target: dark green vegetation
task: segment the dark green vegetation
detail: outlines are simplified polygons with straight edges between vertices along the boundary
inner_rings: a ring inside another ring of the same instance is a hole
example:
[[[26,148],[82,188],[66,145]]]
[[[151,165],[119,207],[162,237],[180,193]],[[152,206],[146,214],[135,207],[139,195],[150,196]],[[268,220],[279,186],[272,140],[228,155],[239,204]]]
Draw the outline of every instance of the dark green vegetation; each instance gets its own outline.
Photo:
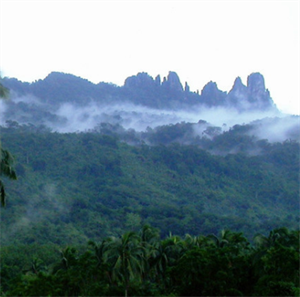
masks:
[[[39,124],[52,122],[58,128],[65,121],[45,109],[44,102],[50,109],[66,100],[75,100],[83,109],[90,99],[86,92],[93,92],[89,96],[106,101],[122,100],[124,94],[134,102],[154,107],[174,107],[186,97],[191,105],[200,99],[208,105],[229,104],[233,99],[238,82],[224,104],[220,101],[226,94],[218,91],[213,83],[208,84],[201,94],[190,93],[187,85],[184,91],[176,75],[170,73],[168,79],[161,83],[159,77],[154,80],[143,74],[128,79],[122,88],[106,84],[95,85],[72,76],[52,74],[47,79],[28,85],[10,79],[5,82],[16,84],[14,93],[41,95],[44,103],[30,103],[34,98],[29,97],[26,104],[16,96],[5,108],[7,121],[5,127],[1,127],[1,188],[5,183],[7,200],[6,207],[1,209],[1,295],[8,296],[98,296],[104,295],[167,296],[299,296],[299,153],[299,117],[268,118],[245,125],[235,125],[227,131],[201,120],[197,123],[182,123],[150,127],[143,131],[123,128],[122,111],[112,114],[113,122],[100,118],[84,132],[61,134]],[[259,98],[254,108],[273,106],[268,93],[264,88],[258,94],[251,93],[252,88],[249,82],[248,99]],[[76,123],[89,119],[89,108],[81,116]],[[18,182],[8,179],[16,168]],[[74,90],[75,81],[87,85]],[[259,82],[263,81],[260,75],[252,75]],[[274,142],[278,139],[289,139],[282,142]],[[69,109],[70,114],[78,109]]]
[[[257,232],[265,233],[280,226],[295,228],[299,222],[299,143],[291,141],[271,144],[266,141],[254,142],[260,150],[260,155],[250,156],[242,152],[224,155],[214,155],[193,145],[181,145],[177,144],[152,146],[130,146],[114,137],[97,133],[60,134],[47,132],[31,126],[1,128],[3,146],[9,147],[16,160],[16,170],[19,181],[6,181],[9,192],[7,207],[2,213],[2,224],[1,241],[3,245],[22,243],[82,244],[88,240],[122,233],[128,229],[137,230],[144,224],[149,224],[160,229],[163,237],[171,231],[181,236],[188,232],[192,235],[214,233],[225,227],[230,229],[244,232],[246,236],[252,236]],[[206,143],[216,150],[229,146],[228,142],[235,142],[235,138],[225,138],[221,135]],[[243,144],[247,147],[247,138]]]
[[[220,235],[194,236],[188,235],[181,237],[171,234],[161,240],[158,230],[146,225],[137,232],[126,232],[116,237],[108,237],[97,242],[91,241],[79,250],[74,247],[69,246],[59,250],[50,245],[44,246],[14,246],[2,248],[1,254],[4,259],[1,269],[2,292],[7,296],[143,296],[299,296],[299,232],[282,228],[272,230],[267,237],[259,234],[255,236],[253,246],[242,234],[228,230],[223,230]]]
[[[1,147],[1,142],[0,144],[0,177],[4,176],[13,180],[17,179],[15,171],[13,167],[13,164],[14,160],[12,156],[9,151],[5,150]],[[1,206],[5,206],[6,200],[6,193],[4,184],[0,178],[0,196]]]
[[[13,158],[9,151],[3,149],[1,143],[1,138],[0,141],[0,200],[1,206],[5,206],[6,194],[4,184],[1,179],[2,176],[4,176],[11,179],[16,179],[16,175],[15,171],[13,167]],[[9,90],[3,86],[1,80],[1,75],[0,77],[0,99],[6,99],[8,98]]]

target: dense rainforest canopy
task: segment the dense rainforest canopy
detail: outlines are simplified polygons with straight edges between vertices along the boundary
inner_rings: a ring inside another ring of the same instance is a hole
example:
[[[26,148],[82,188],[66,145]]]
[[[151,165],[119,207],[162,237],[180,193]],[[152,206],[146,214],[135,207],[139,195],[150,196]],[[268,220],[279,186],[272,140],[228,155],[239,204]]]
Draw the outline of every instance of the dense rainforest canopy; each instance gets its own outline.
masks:
[[[9,147],[16,160],[17,182],[7,180],[9,194],[7,206],[2,213],[2,225],[6,227],[1,233],[1,242],[6,245],[13,242],[28,243],[40,243],[53,242],[59,244],[75,244],[102,237],[119,234],[128,229],[137,230],[144,224],[149,224],[160,229],[163,236],[175,230],[182,237],[185,233],[198,234],[218,233],[223,226],[242,232],[251,237],[257,232],[267,233],[274,228],[283,226],[295,228],[299,222],[299,143],[292,141],[271,144],[266,141],[253,142],[251,137],[244,139],[244,147],[255,147],[257,155],[250,155],[243,152],[221,155],[212,154],[194,145],[182,145],[178,144],[149,146],[144,144],[132,146],[120,141],[115,137],[98,133],[71,133],[67,134],[53,133],[34,127],[25,125],[1,128],[3,146]],[[234,137],[218,137],[209,142],[209,146],[220,152],[231,145],[235,146],[238,134]]]

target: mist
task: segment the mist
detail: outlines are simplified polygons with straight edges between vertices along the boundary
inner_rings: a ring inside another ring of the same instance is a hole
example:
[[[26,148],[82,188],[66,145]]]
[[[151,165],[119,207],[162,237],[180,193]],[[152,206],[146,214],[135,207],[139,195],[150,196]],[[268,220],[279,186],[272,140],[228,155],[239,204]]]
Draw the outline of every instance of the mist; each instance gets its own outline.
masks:
[[[53,182],[46,182],[42,186],[42,190],[39,192],[31,196],[31,200],[23,201],[22,210],[19,214],[19,217],[15,221],[11,221],[10,225],[5,230],[1,230],[2,232],[1,236],[4,241],[11,241],[16,234],[20,237],[20,233],[24,233],[29,228],[33,228],[43,223],[55,220],[55,219],[67,216],[70,210],[71,203],[64,197],[59,194],[58,185]],[[12,201],[12,203],[16,204],[16,201]],[[53,217],[53,212],[55,212],[55,217]]]
[[[179,110],[160,110],[126,102],[106,104],[100,103],[93,101],[84,106],[69,102],[62,103],[56,106],[52,106],[38,98],[30,95],[12,98],[9,102],[0,102],[0,124],[5,126],[6,120],[15,121],[21,124],[43,125],[49,128],[54,132],[64,133],[85,132],[91,131],[101,123],[108,123],[112,125],[120,125],[126,130],[133,130],[137,132],[144,132],[149,128],[154,129],[160,126],[170,125],[174,125],[178,123],[194,123],[194,130],[195,136],[203,136],[205,126],[197,124],[200,121],[206,121],[208,126],[220,127],[222,132],[227,131],[235,125],[245,125],[250,123],[255,126],[251,131],[257,138],[272,141],[283,141],[289,137],[300,139],[296,132],[299,127],[299,117],[295,116],[286,115],[274,109],[267,111],[252,110],[250,111],[239,111],[235,108],[217,107],[208,107],[204,105],[193,106],[193,108],[187,108]]]
[[[268,139],[269,142],[281,142],[290,139],[300,141],[300,116],[287,116],[282,118],[278,117],[270,118],[266,118],[262,121],[254,121],[252,124],[253,130],[252,128],[251,134],[255,136],[260,139]]]

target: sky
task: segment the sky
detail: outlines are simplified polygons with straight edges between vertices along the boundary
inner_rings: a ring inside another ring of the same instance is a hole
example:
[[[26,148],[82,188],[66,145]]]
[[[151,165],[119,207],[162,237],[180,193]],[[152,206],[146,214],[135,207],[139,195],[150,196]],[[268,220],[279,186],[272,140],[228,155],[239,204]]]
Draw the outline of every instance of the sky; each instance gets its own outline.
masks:
[[[154,78],[158,74],[162,77],[167,76],[169,71],[174,71],[178,74],[182,84],[188,83],[192,91],[201,91],[206,83],[213,80],[222,91],[230,91],[236,77],[241,77],[243,83],[247,85],[247,76],[255,71],[264,75],[266,86],[269,90],[274,102],[281,111],[292,114],[300,114],[300,85],[299,36],[300,0],[238,0],[234,1],[200,0],[150,0],[123,1],[108,0],[35,0],[0,0],[0,69],[2,77],[14,77],[22,81],[30,82],[45,78],[51,71],[56,71],[74,74],[95,83],[107,82],[122,86],[126,78],[141,72],[146,72]]]

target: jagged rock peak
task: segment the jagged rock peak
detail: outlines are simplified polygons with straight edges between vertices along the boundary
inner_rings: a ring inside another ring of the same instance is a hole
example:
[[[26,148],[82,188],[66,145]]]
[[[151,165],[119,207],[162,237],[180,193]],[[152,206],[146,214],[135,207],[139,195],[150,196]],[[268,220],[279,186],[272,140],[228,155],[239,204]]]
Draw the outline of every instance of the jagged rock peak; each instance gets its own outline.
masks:
[[[203,88],[201,92],[201,96],[204,96],[213,92],[219,91],[219,90],[217,86],[216,82],[211,81],[207,83]]]
[[[239,77],[237,77],[234,82],[234,84],[230,92],[233,91],[238,91],[246,89],[246,87],[242,82],[241,78]]]
[[[201,92],[201,96],[204,103],[212,106],[213,105],[217,105],[221,104],[224,100],[227,94],[227,93],[222,91],[218,89],[216,82],[210,81],[204,87]]]
[[[147,87],[162,86],[169,90],[182,92],[183,91],[183,87],[178,76],[176,72],[170,71],[167,78],[165,77],[163,78],[163,82],[161,82],[160,74],[159,76],[158,74],[154,80],[150,75],[145,72],[141,72],[136,75],[129,77],[125,80],[124,86],[130,88],[143,87]]]
[[[228,94],[228,99],[231,104],[236,104],[238,101],[243,100],[247,100],[248,92],[247,88],[242,82],[242,81],[240,77],[237,77],[235,80],[232,88]]]
[[[266,90],[265,85],[264,76],[259,73],[253,73],[249,75],[247,79],[247,86],[249,93],[252,97],[256,98],[256,101],[261,100],[265,100],[269,99],[270,95],[268,90]]]
[[[271,98],[268,90],[266,90],[265,85],[264,76],[257,72],[250,74],[247,78],[247,86],[243,85],[242,81],[241,81],[240,77],[237,77],[231,90],[228,95],[227,101],[229,105],[234,106],[240,110],[251,109],[255,109],[266,110],[272,108],[274,108],[274,104]]]
[[[190,92],[190,88],[187,82],[185,82],[185,86],[184,91],[188,93]]]
[[[265,84],[263,75],[257,72],[258,73],[253,73],[248,76],[247,81],[247,87],[248,87],[250,92],[260,89],[263,90],[265,90]]]
[[[160,75],[158,75],[155,77],[155,81],[158,86],[162,85],[161,84],[161,79]]]
[[[170,89],[171,90],[178,91],[182,92],[183,91],[183,87],[178,76],[176,72],[170,71],[166,80],[165,78],[162,85]]]

